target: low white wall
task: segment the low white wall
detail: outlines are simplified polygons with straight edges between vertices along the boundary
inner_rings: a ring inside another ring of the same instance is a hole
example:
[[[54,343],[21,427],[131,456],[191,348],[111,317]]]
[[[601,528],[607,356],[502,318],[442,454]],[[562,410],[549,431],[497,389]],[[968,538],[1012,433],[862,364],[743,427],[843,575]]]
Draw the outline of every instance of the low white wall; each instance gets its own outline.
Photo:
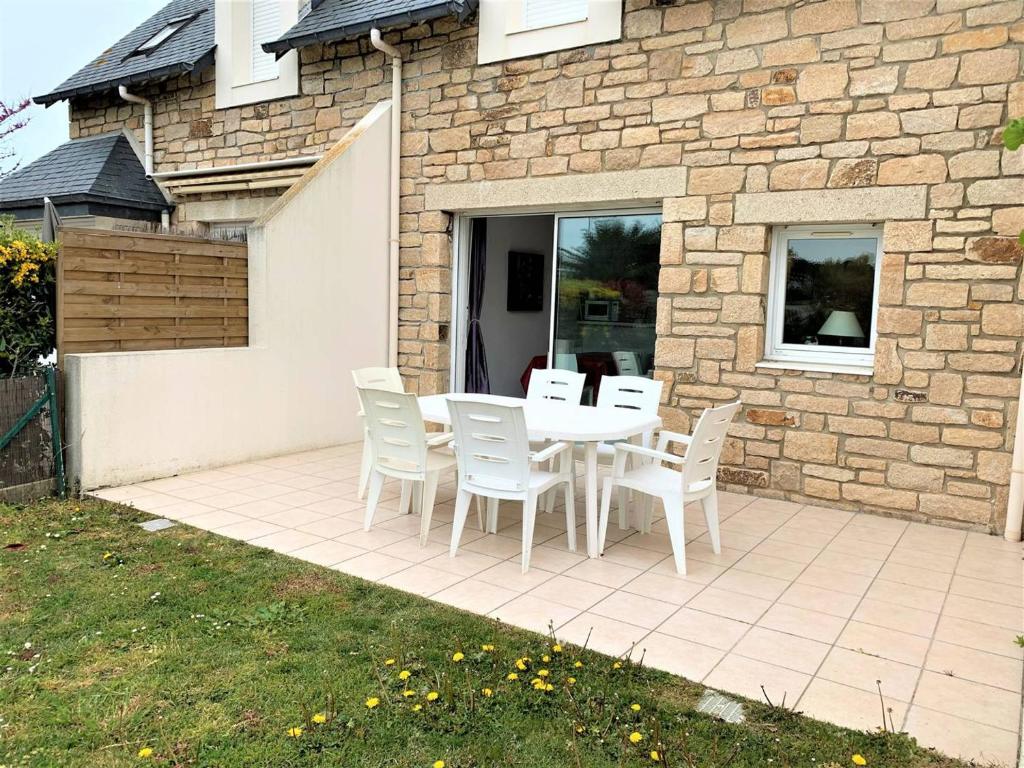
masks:
[[[387,365],[389,103],[379,104],[252,227],[249,238],[250,346],[245,348],[85,354],[65,357],[69,475],[83,490],[127,483],[353,440],[361,435],[350,371],[357,367]]]

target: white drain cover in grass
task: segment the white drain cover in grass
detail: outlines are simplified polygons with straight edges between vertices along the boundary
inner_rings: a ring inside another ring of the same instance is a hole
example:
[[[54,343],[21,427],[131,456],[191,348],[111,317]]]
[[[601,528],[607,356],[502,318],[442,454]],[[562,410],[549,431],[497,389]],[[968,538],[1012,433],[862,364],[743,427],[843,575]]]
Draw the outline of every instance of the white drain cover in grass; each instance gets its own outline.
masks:
[[[730,723],[739,723],[745,719],[743,704],[737,701],[730,699],[715,691],[706,690],[696,707],[697,711],[708,714]]]
[[[174,526],[176,523],[168,519],[162,518],[158,518],[139,523],[139,526],[145,530],[150,532],[154,532],[166,529]]]

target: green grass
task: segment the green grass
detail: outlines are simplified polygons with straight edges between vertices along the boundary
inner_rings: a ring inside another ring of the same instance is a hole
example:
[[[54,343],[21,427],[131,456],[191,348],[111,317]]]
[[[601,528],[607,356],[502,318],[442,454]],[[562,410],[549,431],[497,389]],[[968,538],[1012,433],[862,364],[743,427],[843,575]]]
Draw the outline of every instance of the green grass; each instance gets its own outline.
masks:
[[[132,524],[147,516],[116,505],[94,502],[46,502],[24,507],[0,506],[0,735],[0,766],[321,766],[413,768],[444,760],[447,767],[586,768],[660,765],[711,768],[851,766],[854,753],[884,768],[962,765],[922,749],[905,736],[860,733],[817,722],[776,707],[751,702],[746,723],[731,726],[693,711],[703,687],[667,674],[569,646],[555,653],[549,639],[181,525],[152,535]],[[540,668],[550,669],[551,691],[537,691],[530,683]],[[514,682],[505,678],[524,655],[532,660]],[[628,741],[633,730],[644,736],[638,745]],[[398,679],[402,668],[413,673],[406,684]],[[382,700],[373,710],[364,704],[370,696]],[[461,663],[451,661],[456,650],[466,653]],[[140,759],[138,751],[148,746],[154,754]],[[296,725],[304,730],[298,738],[287,735]],[[660,764],[649,757],[657,744]]]

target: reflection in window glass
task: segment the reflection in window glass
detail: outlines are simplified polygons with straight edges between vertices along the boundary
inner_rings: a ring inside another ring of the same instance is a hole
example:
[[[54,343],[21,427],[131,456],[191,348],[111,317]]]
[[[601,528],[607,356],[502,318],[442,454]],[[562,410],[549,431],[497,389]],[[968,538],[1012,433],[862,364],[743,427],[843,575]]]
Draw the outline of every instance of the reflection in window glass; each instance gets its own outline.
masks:
[[[875,238],[795,238],[788,239],[782,343],[787,344],[816,345],[864,349],[870,346],[876,262],[877,242]]]
[[[561,217],[558,221],[557,248],[558,274],[553,363],[558,368],[597,370],[610,374],[649,376],[653,368],[661,222],[660,214]]]

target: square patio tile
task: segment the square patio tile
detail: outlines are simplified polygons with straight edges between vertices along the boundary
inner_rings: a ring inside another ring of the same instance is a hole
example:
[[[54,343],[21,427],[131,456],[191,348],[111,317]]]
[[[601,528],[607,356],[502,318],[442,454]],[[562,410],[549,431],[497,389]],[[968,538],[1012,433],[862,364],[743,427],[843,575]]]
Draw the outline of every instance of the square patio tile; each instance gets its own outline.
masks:
[[[906,607],[938,613],[942,610],[946,597],[946,591],[928,589],[886,580],[879,578],[874,581],[866,594],[868,598]]]
[[[749,553],[735,564],[736,569],[784,580],[792,580],[798,577],[804,569],[803,565],[796,562],[762,554]]]
[[[772,604],[771,601],[713,587],[708,587],[687,603],[688,607],[751,624],[756,622]]]
[[[358,530],[335,537],[336,540],[371,551],[379,550],[398,541],[408,538],[405,534],[380,528],[372,528],[368,531]]]
[[[927,653],[929,642],[926,638],[852,620],[843,630],[836,642],[838,646],[915,666],[921,666]]]
[[[1003,766],[1015,766],[1019,740],[1015,732],[1006,731],[986,725],[922,707],[915,703],[910,709],[906,718],[905,729],[923,746],[935,748],[946,754],[968,760],[974,760],[983,765],[993,764]]]
[[[290,508],[285,510],[268,515],[261,518],[265,521],[280,525],[297,528],[305,524],[324,519],[323,515],[308,509],[296,508]]]
[[[857,607],[861,598],[858,596],[805,584],[795,583],[779,598],[778,602],[784,604],[824,613],[842,618],[849,618]]]
[[[623,591],[664,602],[676,606],[683,605],[700,591],[705,585],[688,581],[683,577],[651,572],[641,574],[621,587]]]
[[[716,689],[741,695],[764,703],[767,697],[773,704],[791,707],[795,704],[811,680],[809,675],[775,665],[729,653],[722,660],[703,681],[705,685]]]
[[[580,611],[586,610],[613,593],[613,588],[575,578],[565,574],[553,576],[531,590],[530,594],[536,597],[572,607]]]
[[[335,541],[326,540],[291,552],[291,556],[310,562],[325,566],[330,566],[366,553],[365,550]]]
[[[380,548],[376,550],[381,554],[394,557],[411,562],[422,562],[430,560],[443,554],[447,559],[448,555],[448,548],[443,545],[428,541],[420,547],[418,535],[417,537],[409,537]]]
[[[182,520],[186,517],[193,516],[206,512],[212,511],[215,509],[206,505],[191,501],[182,501],[161,507],[160,512],[161,516],[169,519],[178,520]]]
[[[324,541],[320,537],[290,529],[286,529],[249,541],[252,545],[263,547],[287,554],[299,549]]]
[[[433,599],[466,611],[479,614],[487,614],[497,609],[504,604],[518,597],[520,593],[497,585],[472,579],[466,579],[438,592],[432,596]]]
[[[247,521],[250,518],[222,509],[214,509],[209,511],[201,512],[197,514],[179,518],[182,523],[198,528],[206,530],[211,530],[235,523]]]
[[[947,591],[952,577],[951,573],[945,573],[892,562],[886,562],[877,574],[879,578],[922,588],[943,591]]]
[[[312,521],[294,526],[298,530],[327,538],[335,538],[361,529],[361,523],[339,517],[321,517]]]
[[[648,598],[618,590],[590,607],[590,612],[596,614],[619,620],[648,629],[652,629],[660,625],[676,610],[676,606],[659,600]]]
[[[938,619],[938,614],[868,598],[864,598],[853,616],[854,620],[925,637],[931,638]]]
[[[886,699],[890,697],[906,702],[912,699],[921,671],[918,666],[901,663],[854,650],[840,647],[833,647],[817,673],[818,677],[871,693],[877,701],[877,681],[881,681],[882,690]]]
[[[882,705],[877,694],[839,684],[826,679],[815,678],[808,686],[798,704],[798,709],[809,717],[861,730],[876,730],[882,727]],[[899,730],[905,717],[908,703],[885,696],[885,715],[887,728],[894,727]]]
[[[491,558],[494,565],[478,573],[474,578],[483,581],[501,586],[523,593],[527,592],[542,583],[553,577],[554,573],[538,568],[531,568],[527,573],[523,574],[520,565],[511,561],[501,561]]]
[[[843,629],[846,622],[843,618],[799,607],[777,603],[770,608],[758,622],[760,626],[795,635],[820,642],[832,643]]]
[[[1024,591],[1017,587],[998,584],[962,575],[954,575],[950,588],[950,593],[1017,607],[1024,607]]]
[[[733,647],[750,628],[749,624],[684,607],[682,607],[657,628],[657,632],[726,651]]]
[[[1016,631],[941,614],[934,636],[936,640],[964,646],[1017,659],[1021,658],[1021,649],[1016,644],[1016,636],[1021,633]]]
[[[557,629],[557,638],[579,645],[585,644],[588,648],[613,656],[625,656],[628,652],[631,659],[638,659],[640,655],[638,645],[648,633],[647,629],[626,622],[589,612],[583,612]]]
[[[1017,631],[1024,629],[1024,614],[1019,607],[1009,606],[1002,604],[960,595],[948,595],[942,610],[943,615],[970,620],[984,624],[989,624]]]
[[[380,583],[389,586],[408,592],[428,597],[461,581],[463,577],[459,575],[435,569],[423,564],[418,564],[380,579]]]
[[[567,570],[566,575],[585,581],[613,588],[618,588],[630,581],[641,573],[640,569],[622,565],[598,559],[587,559]]]
[[[938,673],[1012,691],[1019,694],[1021,692],[1022,664],[1021,660],[955,645],[936,640],[932,644],[925,662],[925,668]]]
[[[872,577],[831,569],[816,565],[810,565],[798,576],[795,583],[808,585],[819,588],[852,595],[859,597],[863,596],[872,583]]]
[[[260,520],[247,519],[216,529],[213,532],[226,537],[246,541],[250,541],[257,538],[285,530],[281,527]]]
[[[644,654],[644,662],[649,666],[699,682],[709,673],[725,654],[725,651],[658,632],[653,632],[641,641],[641,648]]]
[[[733,648],[731,653],[757,660],[771,663],[809,675],[813,675],[831,647],[827,644],[761,627],[753,627]]]
[[[407,562],[372,551],[359,555],[353,558],[342,561],[334,565],[334,569],[354,576],[372,581],[376,581],[404,569],[411,567],[413,563]]]
[[[526,629],[546,634],[551,623],[557,628],[574,618],[581,612],[577,609],[573,608],[529,594],[521,595],[487,614],[506,623]]]
[[[242,514],[248,517],[262,519],[273,516],[290,509],[287,505],[278,502],[270,499],[251,499],[249,500],[229,507],[230,511]]]
[[[710,586],[715,589],[721,589],[771,601],[776,599],[790,587],[791,582],[736,569],[730,569],[717,578]]]
[[[984,723],[1003,730],[1014,731],[1019,727],[1021,700],[1017,693],[926,670],[921,676],[913,703],[932,710]]]

